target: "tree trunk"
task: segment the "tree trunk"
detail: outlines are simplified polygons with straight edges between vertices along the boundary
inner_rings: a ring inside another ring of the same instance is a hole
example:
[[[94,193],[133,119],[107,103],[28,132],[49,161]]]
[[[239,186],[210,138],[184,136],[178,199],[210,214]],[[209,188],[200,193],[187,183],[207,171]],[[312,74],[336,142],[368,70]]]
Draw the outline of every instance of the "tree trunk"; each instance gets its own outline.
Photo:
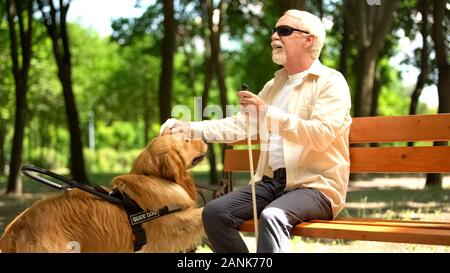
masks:
[[[420,55],[421,54],[419,62],[420,67],[420,71],[415,88],[411,96],[411,101],[409,111],[409,115],[415,115],[417,111],[417,107],[419,98],[426,83],[429,71],[429,62],[428,64],[429,52],[427,39],[428,37],[428,3],[424,0],[420,0],[418,3],[418,9],[422,16],[421,30],[421,34],[423,42],[423,44]],[[414,142],[408,142],[408,146],[414,146]]]
[[[5,149],[5,140],[7,133],[7,129],[5,125],[4,127],[5,121],[2,119],[0,119],[0,128],[0,176],[5,175],[6,156]]]
[[[213,76],[213,71],[211,67],[212,65],[210,56],[206,56],[207,53],[205,51],[205,65],[204,63],[205,71],[205,77],[203,86],[202,101],[202,114],[207,104],[209,96],[209,92]],[[218,174],[216,166],[215,150],[213,144],[208,143],[208,159],[210,167],[210,171],[209,178],[211,184],[218,184]],[[206,44],[206,39],[205,42]]]
[[[45,135],[44,129],[46,129],[48,128],[44,126],[42,117],[38,117],[38,133],[37,137],[35,134],[36,139],[38,139],[39,155],[39,159],[38,161],[40,166],[43,166],[44,160],[44,154],[45,144],[44,137],[45,139],[44,133]],[[47,166],[44,167],[47,168]]]
[[[16,107],[13,142],[11,153],[10,170],[6,194],[22,194],[22,186],[21,177],[19,173],[22,161],[23,145],[24,133],[27,113],[26,96],[28,85],[28,80],[30,63],[32,51],[31,46],[33,5],[32,1],[7,0],[7,17],[9,28],[11,56],[13,65],[12,70],[14,76],[16,93]],[[17,40],[16,25],[17,21],[20,38],[20,47]],[[23,17],[25,11],[27,16],[26,23]],[[26,8],[20,5],[26,3]],[[26,24],[27,29],[24,28]]]
[[[160,77],[159,90],[159,97],[158,97],[160,112],[160,121],[162,125],[171,115],[172,92],[173,76],[174,65],[173,64],[174,60],[175,44],[176,27],[176,23],[174,15],[174,1],[168,0],[163,0],[164,26],[164,37],[162,43],[162,68]]]
[[[209,91],[210,89],[213,76],[212,63],[211,57],[210,56],[206,56],[206,49],[205,52],[204,75],[205,73],[204,78],[202,96],[202,118],[203,116],[203,112],[207,105],[209,97]]]
[[[347,61],[349,57],[350,49],[350,30],[348,24],[348,20],[344,17],[343,19],[342,17],[343,27],[342,37],[341,44],[341,49],[339,63],[339,70],[345,78],[347,74]],[[346,11],[342,9],[344,13]]]
[[[305,10],[305,0],[278,0],[280,15],[283,15],[286,10],[292,9]]]
[[[212,39],[213,31],[213,23],[212,19],[213,13],[213,4],[211,0],[204,1],[205,10],[203,18],[204,18],[203,22],[208,22],[203,25],[204,32],[205,50],[204,57],[205,61],[204,66],[204,71],[205,75],[203,87],[202,98],[202,114],[208,103],[210,89],[215,70],[217,69],[217,59],[213,58],[213,37]],[[214,146],[209,143],[208,146],[208,157],[210,168],[209,179],[211,184],[218,184],[218,176],[217,165]],[[204,119],[208,119],[208,117],[204,117]],[[207,32],[210,36],[208,37]]]
[[[446,0],[433,0],[433,17],[434,21],[433,25],[432,36],[435,45],[436,59],[439,73],[438,86],[437,85],[438,90],[439,102],[438,113],[450,113],[450,65],[448,62],[446,41],[446,33],[443,24],[446,8]],[[427,174],[426,187],[435,186],[442,188],[442,174]],[[447,146],[449,142],[445,141],[446,142],[435,142],[433,146]]]
[[[349,25],[353,30],[358,47],[358,70],[356,82],[356,86],[354,104],[354,116],[366,116],[370,115],[373,97],[373,91],[377,60],[379,59],[379,54],[384,45],[385,37],[391,26],[394,13],[398,4],[399,0],[394,0],[387,2],[382,5],[376,6],[367,5],[364,1],[354,0],[349,0],[344,2],[344,15],[348,21]]]
[[[20,170],[22,162],[23,144],[24,134],[26,119],[27,111],[26,100],[27,86],[26,79],[19,77],[16,81],[16,104],[15,119],[14,130],[13,143],[11,151],[11,158],[9,166],[9,176],[7,189],[6,194],[22,194],[22,182],[20,174]],[[17,82],[18,79],[21,82]]]
[[[324,14],[323,4],[323,0],[318,0],[319,12],[319,16],[322,21]]]
[[[210,169],[209,178],[210,184],[214,184],[214,185],[218,184],[219,180],[218,177],[217,165],[216,158],[216,154],[214,146],[212,143],[208,143],[208,152],[207,156],[209,161]]]
[[[6,13],[6,5],[5,7],[6,2],[2,2],[4,1],[0,2],[0,28],[1,28],[4,18],[4,17]]]
[[[215,68],[219,88],[220,96],[220,101],[223,115],[225,118],[226,112],[226,105],[228,105],[227,92],[225,81],[225,67],[223,54],[221,50],[220,39],[223,28],[223,14],[226,14],[225,6],[227,6],[227,1],[221,0],[219,4],[220,16],[218,28],[213,28],[211,43],[211,51],[212,57],[215,61],[216,69]]]
[[[147,110],[143,110],[145,111],[144,116],[144,145],[147,145],[149,142],[149,135],[150,123],[148,118],[148,114],[146,113],[150,112]]]
[[[220,14],[218,30],[217,32],[213,32],[213,37],[212,48],[215,49],[211,51],[213,55],[212,58],[216,60],[216,73],[220,94],[220,100],[222,112],[225,119],[226,115],[226,107],[228,104],[227,94],[228,92],[226,87],[225,78],[226,77],[225,68],[224,57],[221,48],[220,40],[221,34],[223,30],[224,25],[223,15],[226,14],[226,8],[228,5],[227,1],[221,0],[219,4]],[[226,145],[222,144],[220,151],[220,157],[223,164],[224,161],[224,157]]]
[[[42,14],[43,20],[52,41],[52,47],[58,70],[58,76],[62,85],[66,113],[70,136],[70,168],[73,179],[80,183],[90,183],[86,174],[83,153],[83,147],[81,139],[81,131],[79,125],[79,117],[73,92],[72,84],[71,55],[69,44],[67,29],[66,18],[70,3],[70,0],[65,6],[60,0],[57,11],[52,0],[46,1],[38,0],[38,4]],[[47,12],[43,10],[48,10],[47,7],[51,10]]]
[[[359,117],[369,116],[371,111],[372,101],[373,95],[372,97],[375,76],[376,72],[376,64],[377,58],[374,58],[374,52],[366,52],[370,50],[366,48],[361,48],[359,51],[358,68],[358,72],[356,82],[356,87],[354,109],[354,116]]]
[[[191,91],[191,95],[192,97],[196,97],[197,96],[196,87],[195,89],[196,76],[195,67],[193,61],[195,58],[195,53],[194,46],[195,46],[192,41],[193,40],[189,38],[189,34],[188,33],[182,38],[185,42],[184,46],[183,44],[183,49],[185,64],[188,70],[187,75],[188,80],[187,84]],[[183,30],[186,32],[189,30]]]
[[[375,64],[376,64],[375,71],[374,81],[373,88],[371,106],[370,115],[373,116],[377,116],[378,114],[378,102],[379,96],[381,89],[382,85],[382,81],[380,73],[381,73],[378,67],[378,61],[376,61]]]
[[[147,144],[149,141],[150,118],[150,108],[148,104],[149,99],[148,97],[150,90],[147,90],[146,85],[144,82],[143,99],[143,113],[144,131],[144,135],[143,133],[144,141],[144,145],[148,145]]]
[[[70,138],[70,149],[71,153],[70,162],[71,172],[74,180],[78,182],[87,184],[90,183],[86,174],[83,152],[83,147],[81,139],[81,131],[79,125],[79,118],[72,87],[71,73],[70,52],[66,52],[65,55],[70,55],[65,58],[69,62],[64,62],[64,66],[58,68],[60,72],[58,73],[63,87],[64,98],[67,118],[69,126]]]
[[[378,114],[378,101],[382,85],[382,81],[380,73],[381,73],[378,67],[378,60],[376,61],[375,74],[373,88],[371,105],[370,112],[370,116],[377,116]],[[379,143],[370,143],[370,147],[379,147]]]
[[[25,138],[25,136],[28,137],[28,143],[27,148],[28,148],[26,157],[28,162],[31,162],[32,160],[32,151],[35,146],[35,142],[33,126],[33,117],[31,116],[27,116],[29,117],[27,129],[28,129],[28,132],[26,133],[24,132]],[[25,157],[25,151],[23,151],[23,157]]]

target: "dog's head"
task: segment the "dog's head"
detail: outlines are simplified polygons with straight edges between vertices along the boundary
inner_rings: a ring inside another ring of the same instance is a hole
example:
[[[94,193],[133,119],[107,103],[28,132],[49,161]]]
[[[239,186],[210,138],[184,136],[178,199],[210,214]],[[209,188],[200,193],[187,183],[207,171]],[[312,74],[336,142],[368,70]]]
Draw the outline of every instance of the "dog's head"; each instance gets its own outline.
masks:
[[[181,185],[195,201],[196,195],[195,185],[191,177],[188,173],[188,169],[198,164],[205,156],[207,150],[207,146],[202,140],[186,140],[169,135],[158,137],[152,140],[136,159],[131,170],[131,174],[154,176],[163,178]]]

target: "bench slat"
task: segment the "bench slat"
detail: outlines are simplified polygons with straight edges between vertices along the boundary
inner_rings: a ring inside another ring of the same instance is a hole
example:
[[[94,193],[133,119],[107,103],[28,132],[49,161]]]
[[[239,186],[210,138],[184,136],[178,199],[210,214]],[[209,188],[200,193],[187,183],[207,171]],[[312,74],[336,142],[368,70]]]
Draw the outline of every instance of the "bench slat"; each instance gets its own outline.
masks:
[[[445,222],[439,221],[435,221],[415,220],[403,220],[387,219],[369,218],[365,218],[345,217],[338,217],[333,220],[334,221],[346,221],[367,222],[377,222],[381,223],[385,222],[388,223],[397,223],[395,222],[404,223],[417,223],[428,224],[445,225],[445,227],[450,229],[450,223],[449,221]],[[317,221],[315,220],[310,220],[313,221]]]
[[[435,147],[390,147],[368,148],[350,148],[351,168],[351,173],[445,173],[450,172],[450,147]]]
[[[304,222],[295,226],[292,231],[293,235],[308,237],[328,238],[335,239],[358,240],[378,241],[389,242],[415,243],[420,244],[445,245],[450,245],[450,229],[424,228],[405,227],[395,226],[382,226],[359,224],[316,223],[310,222]],[[249,220],[244,222],[240,227],[240,230],[246,232],[254,232],[253,220]]]
[[[249,161],[248,150],[239,150],[227,149],[226,151],[225,149],[224,166],[224,171],[227,172],[247,172],[250,170]],[[252,151],[254,166],[256,167],[258,163],[259,159],[260,151],[258,150],[254,150]]]
[[[439,147],[358,147],[350,148],[351,168],[351,173],[446,173],[450,172],[450,147],[444,147]],[[224,171],[233,172],[245,172],[249,170],[248,154],[248,150],[237,150],[227,149],[225,152]],[[253,150],[253,160],[256,167],[259,156],[259,150]]]
[[[241,140],[240,141],[229,143],[225,143],[229,146],[232,146],[247,145],[247,140]],[[258,138],[256,139],[252,139],[252,145],[255,145],[260,144],[260,139]]]
[[[350,135],[350,143],[364,143],[416,141],[443,141],[450,140],[450,114],[436,114],[434,115],[423,115],[401,116],[377,117],[371,117],[353,118]]]
[[[337,218],[333,221],[327,220],[312,220],[309,222],[314,223],[341,224],[354,225],[382,226],[399,227],[424,228],[439,229],[446,229],[450,230],[450,222],[440,222],[418,221],[396,220],[388,220],[368,218]]]

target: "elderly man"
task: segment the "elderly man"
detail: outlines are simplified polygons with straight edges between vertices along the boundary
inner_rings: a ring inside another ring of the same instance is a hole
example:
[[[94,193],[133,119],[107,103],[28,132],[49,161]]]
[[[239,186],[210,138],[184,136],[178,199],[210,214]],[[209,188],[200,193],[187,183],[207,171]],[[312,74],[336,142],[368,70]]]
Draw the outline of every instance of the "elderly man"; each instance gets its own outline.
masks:
[[[321,64],[318,59],[325,40],[325,28],[319,18],[305,11],[288,10],[278,20],[272,36],[272,58],[275,63],[283,66],[257,96],[245,90],[238,93],[242,109],[256,108],[259,124],[258,128],[262,144],[266,143],[267,149],[262,149],[255,176],[257,209],[260,219],[257,252],[290,252],[290,232],[294,224],[312,219],[334,219],[344,206],[349,176],[349,147],[348,140],[351,121],[350,113],[351,103],[348,85],[342,74]],[[250,186],[245,186],[208,203],[203,210],[203,219],[205,230],[215,252],[249,252],[238,231],[241,222],[252,218],[252,195]],[[178,121],[164,124],[161,129],[165,134],[177,131],[182,131],[187,134],[200,136],[208,141],[228,141],[223,132],[237,132],[238,138],[244,138],[247,127],[252,123],[247,121],[244,114],[238,115],[219,120],[183,123]]]

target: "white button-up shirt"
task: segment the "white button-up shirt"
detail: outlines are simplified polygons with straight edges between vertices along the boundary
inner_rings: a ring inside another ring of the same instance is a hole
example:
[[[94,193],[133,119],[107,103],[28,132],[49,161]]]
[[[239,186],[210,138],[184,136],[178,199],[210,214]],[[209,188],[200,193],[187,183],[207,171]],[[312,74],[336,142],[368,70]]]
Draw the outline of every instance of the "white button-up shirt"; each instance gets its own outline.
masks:
[[[258,95],[269,105],[263,121],[256,131],[250,122],[250,130],[259,134],[261,151],[255,176],[255,181],[259,181],[263,175],[273,177],[273,172],[269,166],[267,145],[269,141],[270,132],[276,132],[283,140],[283,151],[287,177],[285,190],[290,190],[298,188],[316,188],[329,199],[332,207],[334,218],[344,208],[350,172],[349,137],[351,121],[350,113],[351,99],[348,85],[342,74],[335,70],[322,65],[319,61],[315,61],[301,83],[293,88],[289,98],[287,111],[280,110],[272,104],[288,78],[285,69],[281,69],[275,73],[275,77],[267,83]],[[194,135],[202,135],[206,140],[225,143],[245,139],[248,122],[243,115],[238,114],[224,119],[196,122],[191,122],[190,127]],[[235,138],[229,138],[230,132],[234,132]]]
[[[308,70],[292,75],[288,75],[288,78],[274,99],[271,105],[276,108],[282,111],[287,112],[290,96],[293,91],[294,87],[300,84],[303,80],[304,76],[308,74]],[[269,143],[268,164],[272,171],[274,171],[280,168],[286,168],[285,160],[283,148],[283,138],[276,132],[270,132],[269,139]],[[299,158],[301,151],[299,151],[298,156]]]

